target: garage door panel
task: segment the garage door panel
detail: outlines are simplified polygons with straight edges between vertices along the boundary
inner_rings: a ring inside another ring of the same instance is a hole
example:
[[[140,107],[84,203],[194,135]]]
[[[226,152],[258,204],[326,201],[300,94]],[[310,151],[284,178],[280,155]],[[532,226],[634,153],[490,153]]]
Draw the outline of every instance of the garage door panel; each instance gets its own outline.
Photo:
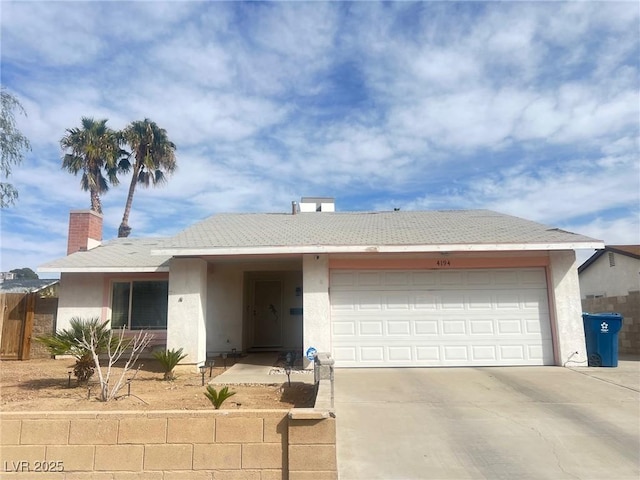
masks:
[[[495,297],[491,292],[485,291],[481,291],[479,292],[474,292],[466,294],[468,308],[471,310],[490,310],[494,308],[496,302]]]
[[[438,299],[435,294],[427,293],[416,293],[414,297],[415,301],[413,305],[413,309],[418,310],[436,310],[438,307]]]
[[[511,335],[521,335],[524,331],[522,325],[522,321],[519,319],[501,319],[496,322],[498,326],[497,333],[504,336]]]
[[[361,361],[366,362],[380,362],[384,361],[384,346],[369,346],[365,347],[360,347],[360,357]]]
[[[417,336],[424,335],[436,335],[439,333],[438,324],[437,320],[419,320],[414,323],[415,327],[415,332]]]
[[[440,271],[345,271],[331,272],[331,306],[333,351],[337,366],[393,366],[536,365],[553,363],[553,356],[547,300],[547,290],[544,269],[520,269]]]
[[[449,285],[460,285],[463,280],[463,273],[459,271],[439,271],[439,283],[446,286]]]
[[[472,361],[495,362],[497,361],[497,348],[492,345],[472,345],[471,348]]]
[[[390,293],[385,296],[386,300],[384,304],[386,309],[391,310],[409,310],[411,301],[409,294],[403,293]]]
[[[380,297],[379,293],[375,292],[369,293],[360,293],[358,296],[357,310],[371,311],[382,310],[382,306],[381,302],[383,301]]]
[[[403,361],[401,362],[409,361],[413,361],[412,351],[412,347],[408,345],[403,346],[388,347],[388,357],[389,361],[394,362]]]
[[[484,271],[470,271],[467,275],[467,284],[469,285],[482,287],[486,285],[491,284],[493,280],[493,277],[490,272]]]
[[[369,271],[365,272],[359,272],[357,275],[357,285],[361,287],[365,287],[378,286],[383,284],[382,278],[383,276],[383,272],[372,272]]]
[[[410,284],[410,272],[387,272],[384,276],[384,286],[399,286],[408,287]]]
[[[505,310],[511,309],[514,310],[519,310],[521,306],[521,302],[520,297],[517,292],[508,292],[496,294],[496,309]]]
[[[333,357],[336,362],[342,362],[346,364],[351,364],[356,363],[358,359],[356,353],[357,350],[356,347],[334,346],[333,351]]]
[[[469,323],[470,326],[469,331],[471,335],[492,335],[495,333],[494,326],[494,322],[491,320],[470,320]]]
[[[523,345],[501,345],[499,348],[500,354],[500,358],[504,360],[513,361],[520,361],[524,360],[525,356],[524,354],[525,350]]]
[[[437,283],[437,271],[411,271],[410,276],[412,285],[419,287],[424,287],[435,286]]]
[[[451,293],[444,293],[440,295],[440,308],[444,310],[465,310],[465,299],[463,294],[453,292]]]
[[[499,271],[495,271],[491,276],[493,284],[497,286],[506,287],[510,287],[518,284],[518,272],[514,271],[506,270],[501,270]]]
[[[466,326],[464,321],[456,320],[444,320],[442,323],[442,333],[445,335],[466,335]]]
[[[356,334],[356,320],[343,320],[333,322],[332,328],[332,332],[334,336],[341,337],[347,337],[350,341]]]
[[[416,347],[416,359],[418,364],[432,364],[437,365],[440,361],[440,350],[439,346],[420,346]]]
[[[383,321],[363,321],[359,323],[360,328],[359,330],[359,334],[365,336],[383,336]]]
[[[402,335],[407,336],[411,334],[411,322],[407,321],[393,320],[388,320],[387,323],[387,334],[391,336]]]
[[[445,362],[465,362],[469,361],[469,347],[466,345],[443,345],[443,358]]]

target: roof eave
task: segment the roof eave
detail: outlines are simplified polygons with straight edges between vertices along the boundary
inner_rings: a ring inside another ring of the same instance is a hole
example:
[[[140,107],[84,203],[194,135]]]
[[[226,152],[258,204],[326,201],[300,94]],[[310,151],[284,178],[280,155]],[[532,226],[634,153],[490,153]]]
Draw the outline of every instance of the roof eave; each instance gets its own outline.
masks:
[[[43,266],[36,269],[40,272],[47,273],[146,273],[165,272],[169,272],[169,266],[163,266],[137,267],[49,267]]]
[[[354,253],[419,253],[442,252],[507,251],[548,251],[586,249],[599,249],[604,248],[604,243],[599,241],[586,241],[584,242],[550,243],[519,243],[497,244],[455,244],[433,245],[313,245],[291,246],[231,247],[168,248],[151,251],[151,255],[167,255],[175,257],[191,256],[244,255],[284,254]]]

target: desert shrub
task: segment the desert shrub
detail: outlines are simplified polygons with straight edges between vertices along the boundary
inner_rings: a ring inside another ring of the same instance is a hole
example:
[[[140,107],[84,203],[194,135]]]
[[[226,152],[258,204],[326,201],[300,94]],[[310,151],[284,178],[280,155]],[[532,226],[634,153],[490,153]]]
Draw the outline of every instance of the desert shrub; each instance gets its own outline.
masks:
[[[223,387],[219,392],[212,386],[210,385],[206,387],[205,396],[210,400],[213,405],[215,409],[219,409],[222,404],[230,397],[236,394],[236,392],[230,392],[228,386]]]
[[[187,354],[183,354],[183,348],[175,349],[157,351],[153,352],[153,356],[161,365],[164,371],[164,380],[172,380],[176,378],[173,371],[179,362],[187,356]]]
[[[85,383],[92,377],[95,371],[95,364],[90,350],[82,345],[82,341],[94,334],[96,342],[96,350],[100,353],[106,350],[111,337],[109,334],[108,322],[101,323],[99,318],[96,317],[85,319],[78,317],[73,317],[70,321],[70,328],[59,331],[55,333],[36,337],[36,341],[42,343],[49,351],[53,355],[69,355],[74,357],[76,361],[73,371],[78,383]]]

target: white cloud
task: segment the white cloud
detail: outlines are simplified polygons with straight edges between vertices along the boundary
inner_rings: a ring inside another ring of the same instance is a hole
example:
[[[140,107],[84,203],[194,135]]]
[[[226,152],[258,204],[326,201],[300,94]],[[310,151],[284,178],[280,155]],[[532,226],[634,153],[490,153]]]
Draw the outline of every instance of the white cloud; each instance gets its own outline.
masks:
[[[18,121],[35,148],[13,177],[22,195],[19,204],[3,221],[5,230],[37,247],[37,229],[52,231],[53,251],[64,250],[68,209],[88,206],[88,194],[79,190],[78,179],[60,170],[59,139],[84,116],[109,119],[111,128],[122,128],[130,121],[149,117],[165,129],[176,144],[179,169],[164,189],[137,189],[130,221],[134,235],[170,234],[200,218],[219,211],[288,211],[290,202],[302,195],[334,195],[340,208],[490,208],[557,225],[591,228],[631,224],[638,202],[638,15],[637,6],[626,3],[450,3],[445,2],[393,3],[32,2],[3,4],[3,80],[21,99],[30,117]],[[123,185],[104,196],[105,230],[113,237],[121,218],[129,177],[123,177]],[[599,196],[594,191],[616,192]]]

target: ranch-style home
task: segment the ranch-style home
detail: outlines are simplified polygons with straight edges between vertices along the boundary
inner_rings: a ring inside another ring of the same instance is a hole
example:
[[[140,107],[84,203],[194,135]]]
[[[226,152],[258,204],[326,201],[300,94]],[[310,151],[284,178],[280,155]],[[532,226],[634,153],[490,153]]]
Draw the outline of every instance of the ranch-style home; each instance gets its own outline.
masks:
[[[430,211],[336,212],[333,198],[306,198],[286,213],[214,214],[170,238],[124,238],[102,243],[102,216],[90,211],[73,211],[70,215],[68,256],[40,266],[40,272],[60,272],[58,328],[65,328],[72,317],[99,317],[119,328],[151,330],[158,345],[185,349],[188,364],[201,364],[209,356],[231,351],[294,351],[301,355],[311,347],[332,354],[336,367],[558,365],[586,359],[575,249],[603,249],[602,241],[489,210]]]

